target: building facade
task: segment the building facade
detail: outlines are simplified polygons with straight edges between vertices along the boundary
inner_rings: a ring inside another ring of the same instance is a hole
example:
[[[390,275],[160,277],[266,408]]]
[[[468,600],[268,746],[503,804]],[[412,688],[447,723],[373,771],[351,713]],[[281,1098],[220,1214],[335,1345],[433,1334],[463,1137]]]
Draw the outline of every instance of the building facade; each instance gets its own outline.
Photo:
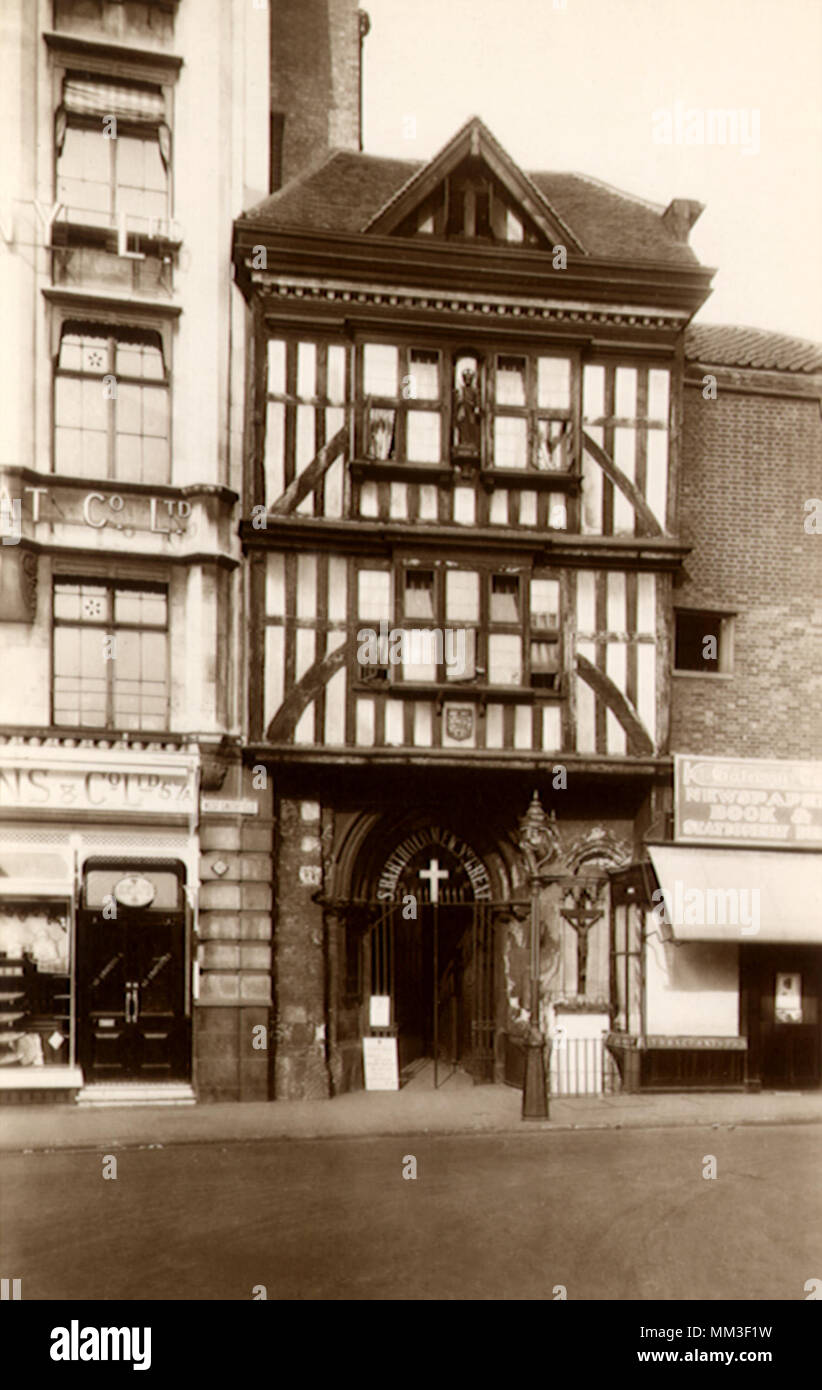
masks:
[[[818,908],[822,883],[822,565],[819,466],[822,449],[822,347],[780,335],[742,328],[695,324],[686,332],[681,534],[690,551],[675,584],[671,746],[677,762],[670,821],[648,834],[649,874],[627,873],[615,885],[615,919],[621,966],[619,999],[632,989],[644,1003],[639,1020],[628,1028],[620,1002],[615,1043],[631,1085],[664,1087],[698,1085],[817,1087],[822,1079],[819,1001],[822,984],[822,936]]]
[[[0,696],[0,1098],[71,1097],[99,1101],[112,1084],[172,1087],[178,1097],[268,1094],[267,1058],[245,1040],[256,1023],[268,1026],[270,1005],[271,822],[265,798],[256,798],[254,823],[241,822],[244,680],[237,656],[244,601],[236,520],[243,468],[247,310],[233,283],[229,250],[232,220],[271,189],[271,52],[280,41],[271,7],[232,0],[12,0],[2,7],[4,133],[0,281],[4,313],[0,471],[0,643],[5,677]],[[323,101],[350,104],[344,88],[355,78],[336,53],[360,45],[356,7],[338,2],[323,51],[341,73],[330,96],[318,83],[305,98],[318,120]],[[291,56],[308,72],[312,61],[290,32]],[[308,115],[295,91],[288,107],[292,125]]]
[[[663,209],[579,175],[522,171],[476,118],[425,165],[361,153],[362,50],[369,21],[352,0],[263,6],[231,0],[9,0],[2,13],[7,159],[0,208],[4,404],[0,461],[0,731],[0,1100],[133,1098],[189,1100],[319,1097],[432,1072],[437,1085],[459,1068],[478,1081],[521,1081],[523,1046],[535,1022],[550,1041],[551,1090],[820,1084],[820,893],[820,349],[789,338],[692,323],[711,286],[687,242],[701,205],[679,198]],[[545,864],[533,885],[519,843],[535,791],[548,815]]]
[[[686,243],[700,205],[679,199],[663,210],[576,175],[524,174],[476,119],[425,166],[339,151],[237,220],[235,274],[253,312],[249,377],[254,403],[241,531],[247,561],[248,769],[274,793],[274,1097],[328,1094],[361,1086],[369,1040],[394,1039],[404,1075],[435,1057],[438,1077],[459,1066],[484,1080],[504,1078],[528,1022],[528,889],[516,843],[518,823],[536,788],[554,827],[550,871],[541,889],[541,1028],[554,1037],[553,1089],[600,1089],[617,1063],[597,1045],[611,1024],[615,965],[607,873],[632,861],[671,800],[670,722],[675,583],[688,549],[680,534],[685,330],[709,291],[710,277]],[[632,991],[626,1028],[640,1008]]]

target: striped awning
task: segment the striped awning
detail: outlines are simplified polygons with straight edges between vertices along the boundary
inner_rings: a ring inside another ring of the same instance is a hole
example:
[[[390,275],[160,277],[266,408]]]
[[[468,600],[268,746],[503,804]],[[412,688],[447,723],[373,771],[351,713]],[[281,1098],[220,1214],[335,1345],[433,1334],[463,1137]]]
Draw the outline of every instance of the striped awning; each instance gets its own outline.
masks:
[[[163,93],[160,87],[117,84],[68,76],[64,79],[63,104],[68,114],[96,117],[113,116],[120,120],[156,126],[165,121],[166,117]]]

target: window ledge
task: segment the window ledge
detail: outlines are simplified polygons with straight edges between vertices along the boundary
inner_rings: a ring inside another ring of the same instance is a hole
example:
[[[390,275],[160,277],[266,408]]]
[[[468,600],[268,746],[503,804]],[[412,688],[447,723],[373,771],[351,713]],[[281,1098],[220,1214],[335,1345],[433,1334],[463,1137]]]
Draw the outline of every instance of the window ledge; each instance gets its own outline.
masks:
[[[483,487],[487,490],[492,491],[499,486],[513,486],[523,490],[530,490],[540,492],[568,492],[574,494],[580,492],[581,476],[578,472],[555,472],[547,470],[531,470],[497,468],[480,471],[479,477]]]
[[[375,683],[356,681],[352,683],[352,691],[358,695],[381,694],[390,698],[420,700],[436,700],[438,704],[452,701],[477,703],[484,705],[491,703],[533,703],[545,700],[556,701],[563,697],[562,688],[551,689],[541,687],[519,686],[467,685],[430,683],[396,682]]]
[[[446,486],[453,485],[457,479],[453,470],[448,465],[407,462],[396,460],[355,459],[350,462],[350,472],[356,480],[418,482]]]
[[[692,671],[674,669],[672,673],[674,677],[699,678],[706,678],[710,680],[733,680],[733,672]]]
[[[44,286],[41,293],[48,301],[73,310],[82,307],[100,312],[110,311],[128,313],[146,311],[155,316],[164,316],[170,318],[178,318],[182,312],[182,306],[169,301],[135,296],[112,296],[84,289],[71,289],[62,287]]]
[[[138,67],[143,69],[153,66],[169,73],[178,73],[184,64],[181,57],[154,49],[141,49],[134,46],[88,39],[65,33],[53,31],[44,31],[43,38],[49,50],[59,55],[78,56],[92,60],[99,59],[106,63],[111,76],[117,76],[110,69],[111,61],[120,62],[129,69],[129,75]]]
[[[500,487],[508,487],[539,492],[563,492],[578,494],[581,486],[581,475],[575,472],[554,472],[539,470],[501,469],[484,469],[468,467],[457,458],[453,464],[438,464],[357,458],[350,462],[351,474],[356,480],[418,482],[450,487],[469,484],[476,478],[487,492]]]
[[[69,207],[65,217],[58,218],[52,226],[50,249],[67,251],[85,249],[93,249],[121,257],[119,242],[120,228],[116,225],[102,227],[73,218]],[[162,219],[169,227],[169,234],[141,232],[136,230],[127,230],[127,248],[130,258],[178,254],[184,243],[179,226],[171,219]]]

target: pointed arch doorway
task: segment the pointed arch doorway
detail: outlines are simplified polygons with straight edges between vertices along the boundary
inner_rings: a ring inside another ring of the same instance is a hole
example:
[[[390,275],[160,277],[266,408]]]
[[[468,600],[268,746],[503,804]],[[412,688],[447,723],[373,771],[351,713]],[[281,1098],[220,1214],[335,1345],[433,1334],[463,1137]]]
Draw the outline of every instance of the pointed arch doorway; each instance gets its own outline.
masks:
[[[450,832],[432,827],[405,838],[385,860],[376,885],[376,896],[366,910],[367,925],[360,942],[364,1002],[363,1035],[396,1037],[401,1085],[431,1062],[435,1088],[461,1068],[477,1082],[493,1081],[495,1048],[494,935],[495,908],[488,871],[471,847]]]

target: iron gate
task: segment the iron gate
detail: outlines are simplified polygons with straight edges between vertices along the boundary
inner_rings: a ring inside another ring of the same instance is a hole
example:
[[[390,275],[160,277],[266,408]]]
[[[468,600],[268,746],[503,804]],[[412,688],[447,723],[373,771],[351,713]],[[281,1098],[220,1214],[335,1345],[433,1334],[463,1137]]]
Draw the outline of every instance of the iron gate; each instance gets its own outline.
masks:
[[[434,1065],[434,1087],[439,1087],[461,1065],[477,1084],[493,1082],[497,1023],[495,993],[495,927],[499,916],[518,904],[493,900],[417,902],[414,917],[406,917],[399,901],[359,902],[334,905],[361,923],[362,1034],[397,1038],[400,1072],[407,1071],[417,1058],[432,1057]],[[373,995],[390,999],[389,1020],[375,1022],[370,1009]]]

